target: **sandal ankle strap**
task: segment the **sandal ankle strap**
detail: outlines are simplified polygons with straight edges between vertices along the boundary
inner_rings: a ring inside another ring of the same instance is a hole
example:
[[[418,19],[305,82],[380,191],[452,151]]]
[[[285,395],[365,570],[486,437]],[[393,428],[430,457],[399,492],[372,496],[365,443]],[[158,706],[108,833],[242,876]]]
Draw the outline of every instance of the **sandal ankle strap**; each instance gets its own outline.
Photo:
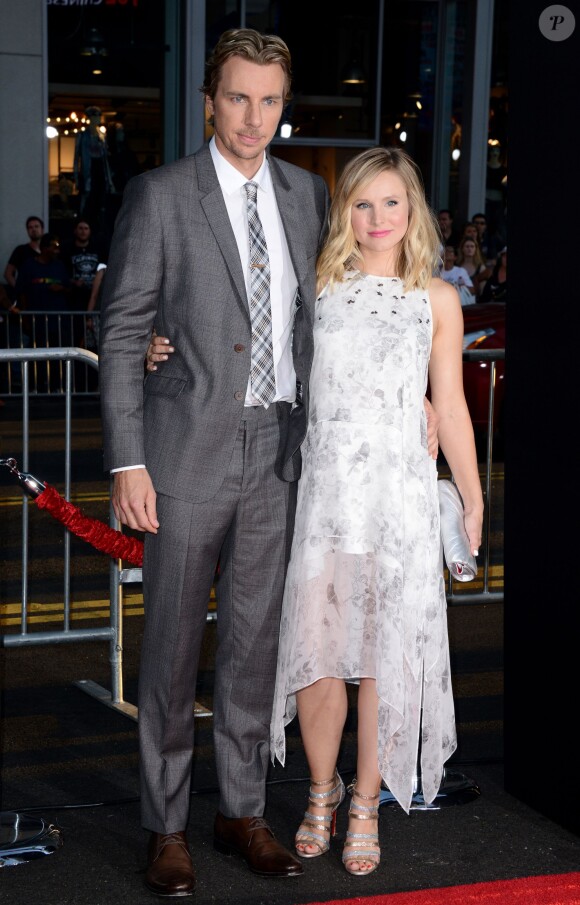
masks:
[[[313,782],[314,785],[319,785],[328,784],[335,781],[335,785],[328,791],[320,793],[314,792],[310,787],[309,792],[309,803],[319,808],[334,807],[337,792],[342,801],[342,794],[341,790],[344,788],[343,783],[339,775],[336,773],[332,780],[321,782]],[[326,799],[332,799],[327,804]]]
[[[327,785],[331,783],[335,782],[337,774],[335,773],[330,779],[322,780],[318,781],[310,778],[310,785],[314,786],[318,786]]]
[[[356,797],[366,801],[373,801],[378,799],[380,795],[380,791],[376,794],[371,796],[362,794],[355,790],[352,791],[352,797]]]

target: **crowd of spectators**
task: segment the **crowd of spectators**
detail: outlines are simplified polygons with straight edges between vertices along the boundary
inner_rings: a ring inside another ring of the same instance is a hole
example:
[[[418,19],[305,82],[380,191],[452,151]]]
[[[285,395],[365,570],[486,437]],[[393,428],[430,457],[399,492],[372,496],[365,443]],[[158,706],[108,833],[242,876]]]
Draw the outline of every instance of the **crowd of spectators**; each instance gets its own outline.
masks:
[[[45,232],[43,219],[32,214],[25,222],[28,242],[17,245],[11,253],[3,271],[4,283],[0,283],[0,348],[57,347],[76,346],[98,352],[98,304],[102,279],[106,268],[107,250],[103,244],[93,238],[91,225],[86,218],[80,217],[76,220],[71,235],[63,241],[54,231]],[[0,369],[0,393],[19,387],[21,367],[13,362],[8,376],[7,365]],[[92,311],[94,316],[86,317]]]
[[[454,285],[458,290],[462,305],[491,301],[507,301],[506,263],[507,257],[506,236],[489,230],[486,214],[482,212],[475,213],[459,232],[455,227],[452,212],[447,209],[440,209],[437,214],[441,235],[441,265],[439,276]]]
[[[42,218],[31,214],[24,223],[29,241],[17,245],[11,253],[3,273],[5,283],[0,285],[0,346],[18,347],[72,344],[98,351],[98,313],[103,280],[106,274],[107,250],[93,238],[91,224],[81,216],[76,220],[70,239],[62,242],[53,232],[45,232]],[[457,287],[462,305],[490,301],[507,301],[507,256],[506,237],[489,231],[486,213],[477,212],[459,229],[451,209],[443,208],[436,213],[441,235],[441,267],[439,275]],[[50,312],[68,312],[93,317],[70,319],[47,317]],[[32,319],[15,318],[23,311],[44,313],[44,317],[37,317],[32,329]]]

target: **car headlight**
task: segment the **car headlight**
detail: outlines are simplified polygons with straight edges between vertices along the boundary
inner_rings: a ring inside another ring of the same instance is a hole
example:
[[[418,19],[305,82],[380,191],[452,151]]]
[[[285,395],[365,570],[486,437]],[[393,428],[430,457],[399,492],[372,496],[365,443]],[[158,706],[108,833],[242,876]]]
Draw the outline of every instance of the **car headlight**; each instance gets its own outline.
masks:
[[[477,348],[483,341],[496,332],[494,328],[487,328],[464,334],[462,347],[463,351]]]

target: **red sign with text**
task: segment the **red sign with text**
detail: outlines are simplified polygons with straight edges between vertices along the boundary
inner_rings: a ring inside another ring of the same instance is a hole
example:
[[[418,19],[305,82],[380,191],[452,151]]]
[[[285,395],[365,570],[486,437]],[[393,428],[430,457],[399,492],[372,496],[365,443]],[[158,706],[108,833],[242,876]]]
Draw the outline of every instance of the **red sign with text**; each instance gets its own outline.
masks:
[[[127,6],[138,7],[138,0],[47,0],[47,5],[72,7],[85,6],[91,6],[95,7],[103,5],[120,6]]]

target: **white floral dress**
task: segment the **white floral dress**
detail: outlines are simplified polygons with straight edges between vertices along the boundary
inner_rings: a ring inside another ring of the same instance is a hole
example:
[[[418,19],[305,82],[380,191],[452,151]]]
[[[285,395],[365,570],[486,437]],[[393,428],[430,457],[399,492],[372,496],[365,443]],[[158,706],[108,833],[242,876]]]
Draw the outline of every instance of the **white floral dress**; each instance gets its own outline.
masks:
[[[384,781],[403,808],[409,811],[417,775],[419,742],[421,735],[421,778],[424,800],[429,803],[437,796],[445,762],[457,747],[450,672],[445,591],[441,553],[436,462],[428,455],[424,404],[432,337],[432,314],[428,291],[403,292],[402,280],[351,273],[331,292],[323,292],[316,302],[308,432],[302,448],[303,468],[299,486],[294,538],[285,587],[271,734],[271,756],[285,762],[285,726],[296,716],[296,692],[323,677],[336,677],[355,682],[364,677],[376,678],[379,701],[378,765]]]

